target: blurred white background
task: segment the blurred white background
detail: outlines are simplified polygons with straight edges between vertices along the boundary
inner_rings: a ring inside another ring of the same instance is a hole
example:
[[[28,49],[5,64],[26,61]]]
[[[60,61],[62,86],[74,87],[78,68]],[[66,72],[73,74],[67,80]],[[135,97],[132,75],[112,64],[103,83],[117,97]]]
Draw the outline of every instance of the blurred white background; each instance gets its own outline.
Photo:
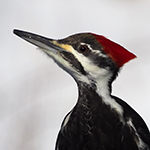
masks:
[[[150,37],[150,1],[144,0],[78,0],[74,1],[64,0],[66,1],[58,0],[0,0],[0,57],[0,150],[53,150],[55,145],[56,138],[62,121],[66,113],[75,105],[77,98],[77,88],[75,82],[68,74],[63,71],[50,59],[43,53],[36,49],[36,47],[15,36],[12,32],[14,28],[21,29],[56,39],[65,37],[74,33],[83,32],[92,32],[103,35],[122,45],[132,52],[137,55],[138,58],[125,65],[116,81],[113,85],[113,94],[123,99],[135,109],[144,119],[150,128],[150,110],[149,112],[150,104]]]

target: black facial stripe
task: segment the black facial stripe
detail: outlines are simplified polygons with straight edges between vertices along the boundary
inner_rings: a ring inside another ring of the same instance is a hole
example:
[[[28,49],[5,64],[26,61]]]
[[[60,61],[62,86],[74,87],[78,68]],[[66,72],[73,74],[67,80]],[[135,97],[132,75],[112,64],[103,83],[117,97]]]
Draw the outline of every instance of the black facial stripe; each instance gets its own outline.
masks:
[[[61,52],[61,56],[68,62],[72,65],[73,68],[79,72],[84,75],[88,75],[87,74],[80,62],[76,59],[74,55],[70,53],[63,51],[65,52]]]
[[[97,40],[95,40],[95,38],[92,34],[88,33],[84,34],[78,34],[70,36],[67,38],[60,40],[58,40],[59,43],[71,45],[76,51],[79,51],[80,46],[85,44],[85,45],[89,45],[88,50],[85,52],[83,53],[79,52],[84,56],[88,58],[86,59],[88,59],[94,64],[101,68],[109,69],[110,71],[114,72],[115,76],[119,68],[116,65],[112,60],[112,59],[108,57],[104,57],[93,51],[95,50],[99,50],[101,54],[106,55],[107,55],[103,50],[103,48]],[[74,58],[75,60],[73,61],[77,61],[80,65],[78,65],[78,67],[79,69],[80,67],[81,65],[84,71],[82,72],[86,72],[85,71],[84,69],[82,65],[80,63],[79,61]],[[71,61],[70,62],[72,65]],[[86,74],[88,74],[87,72]]]

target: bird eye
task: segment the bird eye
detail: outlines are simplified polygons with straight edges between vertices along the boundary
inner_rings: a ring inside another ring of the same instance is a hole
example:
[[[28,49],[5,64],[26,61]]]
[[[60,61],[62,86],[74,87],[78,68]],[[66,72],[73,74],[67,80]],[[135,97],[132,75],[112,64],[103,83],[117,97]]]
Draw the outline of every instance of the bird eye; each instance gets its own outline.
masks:
[[[89,48],[85,45],[81,45],[79,48],[79,52],[82,53],[86,52],[88,49]]]

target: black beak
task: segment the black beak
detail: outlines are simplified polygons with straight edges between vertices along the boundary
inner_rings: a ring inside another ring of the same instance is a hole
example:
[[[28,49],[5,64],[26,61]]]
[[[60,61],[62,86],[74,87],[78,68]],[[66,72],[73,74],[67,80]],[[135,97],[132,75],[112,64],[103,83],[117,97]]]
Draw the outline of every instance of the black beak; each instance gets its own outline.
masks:
[[[58,43],[57,40],[55,40],[48,38],[35,34],[28,32],[14,29],[13,32],[15,34],[25,40],[37,46],[38,47],[43,49],[53,51],[51,50],[60,51],[65,51],[65,49],[61,48]]]

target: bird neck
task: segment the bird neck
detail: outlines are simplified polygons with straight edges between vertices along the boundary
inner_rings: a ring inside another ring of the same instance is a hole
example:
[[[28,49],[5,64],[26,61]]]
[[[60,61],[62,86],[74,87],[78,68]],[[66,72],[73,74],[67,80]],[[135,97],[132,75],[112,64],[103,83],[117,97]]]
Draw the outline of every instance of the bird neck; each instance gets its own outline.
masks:
[[[108,73],[105,71],[106,72],[102,71],[104,72],[100,71],[102,72],[100,75],[100,73],[89,75],[85,78],[87,78],[86,82],[78,81],[77,82],[79,90],[79,97],[81,97],[87,95],[88,93],[92,93],[93,95],[96,94],[100,97],[106,99],[110,99],[111,95],[111,86],[112,82],[111,77],[112,79],[112,74],[110,73]]]
[[[96,101],[97,100],[103,102],[106,98],[107,100],[111,99],[110,87],[107,86],[109,85],[103,82],[98,82],[100,83],[93,82],[89,84],[82,82],[78,82],[79,99],[78,101],[80,104],[80,102],[84,103],[85,102],[92,103],[90,102],[95,103]]]
[[[78,104],[88,108],[95,107],[100,107],[97,109],[99,109],[105,105],[107,107],[111,110],[115,111],[120,117],[121,122],[123,120],[121,119],[123,115],[123,110],[122,106],[117,103],[115,99],[112,98],[111,93],[111,83],[110,85],[108,80],[108,82],[103,81],[99,81],[97,84],[96,82],[91,84],[90,85],[85,83],[81,82],[78,83],[79,93],[79,95]]]

